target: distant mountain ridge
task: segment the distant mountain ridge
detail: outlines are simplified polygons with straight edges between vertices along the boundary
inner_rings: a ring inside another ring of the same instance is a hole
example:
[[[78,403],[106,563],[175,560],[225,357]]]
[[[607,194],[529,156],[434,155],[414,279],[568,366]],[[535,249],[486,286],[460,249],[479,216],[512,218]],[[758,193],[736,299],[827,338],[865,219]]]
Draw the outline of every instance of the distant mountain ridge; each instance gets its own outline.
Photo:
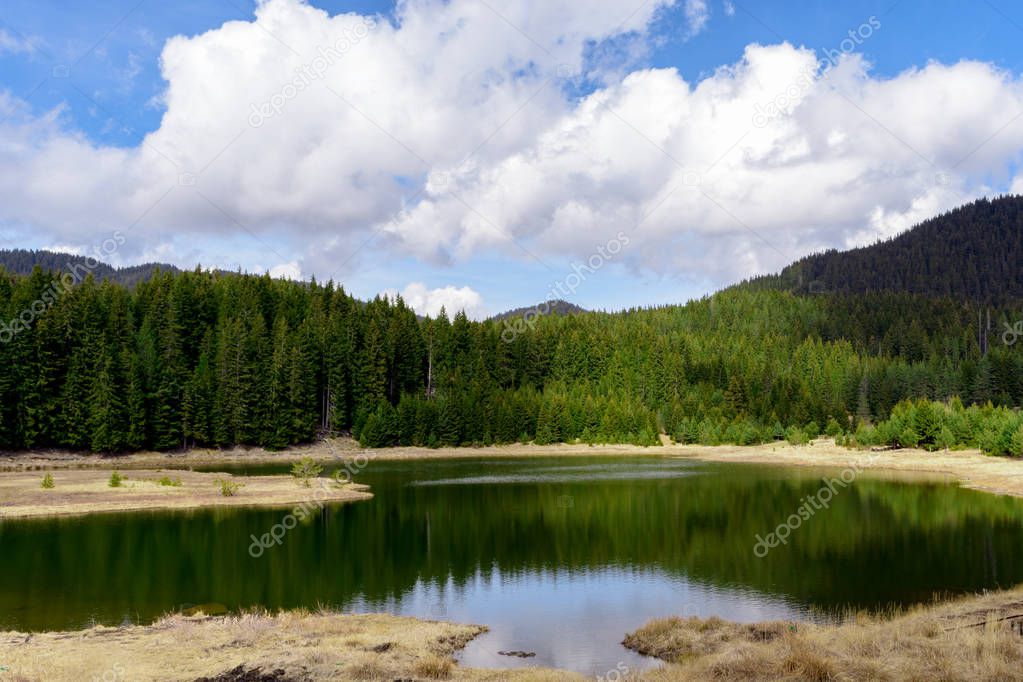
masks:
[[[849,294],[896,292],[954,298],[995,305],[1023,301],[1023,196],[1010,195],[992,199],[981,199],[925,221],[896,236],[868,246],[845,251],[831,250],[807,256],[791,264],[776,274],[752,278],[738,284],[733,288],[787,290],[802,294],[828,293]],[[174,265],[154,262],[119,268],[78,255],[42,250],[0,249],[0,266],[17,275],[28,275],[36,265],[54,272],[85,266],[99,280],[106,279],[130,287],[150,278],[157,271],[180,272]],[[560,316],[587,313],[586,309],[564,300],[557,299],[500,313],[489,318],[497,322],[521,318],[531,312]]]
[[[153,262],[119,268],[86,256],[44,250],[4,249],[0,252],[0,265],[9,272],[19,275],[29,275],[38,264],[43,270],[66,272],[73,268],[82,273],[91,272],[98,281],[107,280],[126,286],[131,287],[152,277],[156,271],[179,273],[180,269],[170,264]]]
[[[925,221],[894,237],[869,246],[845,251],[831,250],[800,259],[776,274],[752,279],[737,285],[741,288],[787,289],[800,293],[862,293],[890,291],[968,299],[976,302],[998,304],[1023,299],[1023,196],[1004,196],[996,199],[981,199]]]
[[[521,318],[531,312],[535,314],[548,314],[558,316],[571,315],[589,312],[588,310],[577,305],[561,299],[554,299],[531,306],[518,308],[495,315],[489,319],[500,322],[506,320],[511,320]]]
[[[179,273],[181,269],[168,263],[153,262],[117,268],[103,262],[84,256],[46,250],[0,249],[0,266],[9,272],[22,276],[29,275],[38,264],[45,271],[64,272],[76,267],[80,273],[82,266],[99,281],[106,280],[133,288],[139,282],[149,280],[157,271]],[[556,299],[530,306],[518,308],[492,316],[491,320],[499,321],[521,318],[531,311],[559,316],[589,312],[585,309],[566,300]]]

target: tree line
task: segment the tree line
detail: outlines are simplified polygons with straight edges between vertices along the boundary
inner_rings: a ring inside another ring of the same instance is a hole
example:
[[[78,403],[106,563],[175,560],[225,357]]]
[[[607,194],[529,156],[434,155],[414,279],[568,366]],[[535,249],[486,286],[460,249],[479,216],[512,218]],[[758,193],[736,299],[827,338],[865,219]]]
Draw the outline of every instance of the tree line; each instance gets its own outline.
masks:
[[[132,288],[90,278],[49,299],[40,313],[0,345],[0,447],[11,449],[57,447],[96,451],[164,450],[200,446],[258,445],[276,449],[331,433],[351,433],[367,446],[576,441],[656,444],[661,433],[683,442],[748,444],[825,432],[852,438],[863,425],[880,426],[904,399],[960,400],[1010,411],[1023,401],[1023,361],[1016,347],[1000,343],[997,331],[986,354],[978,343],[978,307],[960,301],[899,294],[797,296],[781,291],[732,289],[685,305],[541,318],[522,333],[501,339],[506,320],[472,322],[462,313],[420,319],[400,298],[358,301],[337,285],[198,271],[160,272]],[[0,274],[0,319],[10,322],[38,304],[57,276],[38,267],[29,275]],[[1013,309],[991,310],[994,330],[1014,321]]]

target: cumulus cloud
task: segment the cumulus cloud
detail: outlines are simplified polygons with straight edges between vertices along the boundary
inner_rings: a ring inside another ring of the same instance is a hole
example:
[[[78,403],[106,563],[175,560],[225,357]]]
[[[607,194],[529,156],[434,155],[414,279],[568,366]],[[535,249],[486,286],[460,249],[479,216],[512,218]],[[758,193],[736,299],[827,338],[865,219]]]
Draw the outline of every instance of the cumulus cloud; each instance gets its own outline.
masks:
[[[634,236],[626,258],[637,269],[709,275],[719,283],[774,269],[807,252],[824,247],[857,245],[907,228],[917,221],[991,190],[986,181],[1004,174],[1023,149],[1023,125],[1004,125],[1023,105],[1020,80],[984,63],[930,64],[889,79],[872,78],[867,63],[855,56],[844,57],[824,74],[825,63],[809,50],[784,45],[748,47],[741,61],[691,85],[673,69],[636,70],[619,83],[591,94],[537,135],[535,143],[495,163],[451,172],[453,191],[433,192],[389,228],[414,250],[438,238],[460,257],[515,240],[533,245],[534,250],[557,249],[584,256],[595,243],[621,229]],[[997,144],[986,141],[1000,127]]]
[[[332,16],[299,0],[263,0],[253,21],[233,21],[199,36],[171,38],[162,50],[161,69],[168,86],[160,99],[167,108],[160,125],[135,148],[102,147],[69,128],[60,108],[37,116],[17,115],[0,128],[0,161],[7,171],[0,175],[0,218],[11,224],[30,225],[64,236],[83,236],[101,225],[130,225],[144,217],[142,229],[211,232],[297,230],[314,239],[310,254],[345,253],[350,234],[400,211],[405,202],[414,202],[418,189],[434,168],[501,158],[528,143],[534,132],[568,108],[561,86],[582,73],[586,47],[620,34],[642,32],[656,10],[675,0],[651,1],[625,18],[615,0],[502,4],[499,10],[471,0],[421,0],[399,3],[395,20],[349,13]]]
[[[483,319],[486,315],[486,310],[481,295],[468,286],[456,287],[450,285],[440,288],[428,289],[422,282],[414,282],[407,285],[401,292],[401,297],[415,312],[421,315],[435,317],[443,307],[450,318],[460,311],[464,311],[470,319]],[[399,293],[395,290],[388,290],[382,293],[389,297],[393,298]]]
[[[614,76],[604,69],[600,87],[578,98],[572,86],[593,74],[594,45],[644,38],[656,14],[676,1],[647,2],[626,18],[615,0],[485,3],[468,0],[410,0],[398,4],[394,17],[326,13],[299,0],[262,0],[251,21],[232,21],[198,36],[171,38],[162,49],[165,112],[159,127],[133,148],[100,146],[72,128],[62,107],[36,113],[8,94],[0,95],[7,122],[0,124],[0,225],[29,229],[55,243],[80,243],[117,228],[128,236],[123,259],[193,236],[228,238],[253,234],[278,246],[300,244],[274,260],[280,273],[330,276],[354,259],[387,252],[439,265],[457,264],[489,251],[524,260],[550,251],[581,259],[622,230],[632,239],[617,261],[632,269],[724,283],[779,267],[813,249],[865,243],[1008,183],[1007,172],[1023,150],[1023,120],[1011,120],[1023,106],[1021,79],[984,62],[933,63],[882,79],[856,54],[836,59],[788,44],[748,46],[740,59],[697,81],[687,81],[674,69],[636,69]],[[678,4],[692,31],[706,28],[707,2],[687,0]]]

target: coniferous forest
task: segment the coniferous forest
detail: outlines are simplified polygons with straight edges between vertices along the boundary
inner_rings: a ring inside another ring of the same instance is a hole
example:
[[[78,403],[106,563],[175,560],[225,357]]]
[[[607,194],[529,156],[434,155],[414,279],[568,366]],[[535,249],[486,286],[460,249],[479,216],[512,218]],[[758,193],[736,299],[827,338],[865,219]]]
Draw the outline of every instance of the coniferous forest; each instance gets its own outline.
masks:
[[[1023,358],[1000,332],[1015,323],[1013,308],[989,308],[955,299],[896,293],[802,295],[759,288],[736,288],[684,305],[626,311],[542,317],[509,336],[507,321],[470,322],[464,314],[421,319],[399,299],[360,302],[336,286],[203,271],[159,273],[132,288],[91,278],[54,297],[54,274],[38,268],[29,276],[0,276],[0,311],[8,321],[46,299],[46,309],[0,344],[0,446],[7,449],[58,447],[100,452],[250,444],[279,449],[326,433],[351,433],[367,446],[570,441],[657,444],[662,432],[681,442],[750,444],[778,439],[800,442],[825,432],[849,443],[935,446],[978,445],[992,452],[1023,452],[1023,429],[1014,408],[1023,401]]]

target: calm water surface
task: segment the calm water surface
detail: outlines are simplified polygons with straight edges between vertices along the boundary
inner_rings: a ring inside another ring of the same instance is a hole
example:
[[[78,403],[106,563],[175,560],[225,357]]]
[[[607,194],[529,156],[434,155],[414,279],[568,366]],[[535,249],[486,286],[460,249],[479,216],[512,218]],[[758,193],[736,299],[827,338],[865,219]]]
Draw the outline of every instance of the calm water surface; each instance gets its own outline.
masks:
[[[217,602],[232,610],[260,605],[272,608],[331,606],[353,611],[380,611],[488,625],[492,630],[471,643],[459,658],[465,665],[492,667],[546,665],[601,675],[621,664],[634,669],[654,663],[621,647],[622,636],[651,618],[682,613],[750,621],[768,618],[829,618],[849,608],[877,608],[929,600],[935,595],[1023,583],[1023,503],[938,483],[901,483],[861,477],[762,559],[754,555],[755,535],[769,533],[821,488],[820,472],[745,465],[710,464],[667,458],[544,458],[371,462],[355,479],[373,486],[374,500],[320,509],[256,559],[250,556],[251,540],[281,522],[287,511],[243,509],[108,515],[0,523],[0,629],[69,629],[100,623],[146,622],[172,609]],[[533,651],[537,657],[523,660],[497,654],[504,650]],[[280,472],[271,466],[247,473]]]

